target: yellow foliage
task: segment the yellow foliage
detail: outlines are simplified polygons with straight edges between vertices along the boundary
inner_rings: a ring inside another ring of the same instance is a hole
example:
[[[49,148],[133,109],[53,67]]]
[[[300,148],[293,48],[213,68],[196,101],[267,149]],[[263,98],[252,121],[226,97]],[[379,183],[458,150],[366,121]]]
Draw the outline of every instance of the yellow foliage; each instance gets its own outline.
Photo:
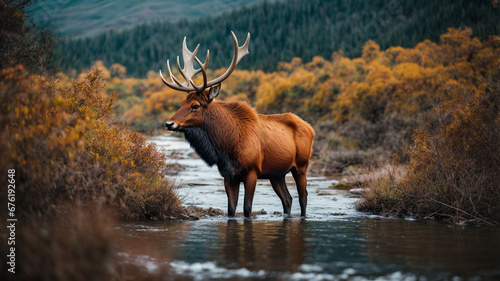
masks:
[[[61,81],[68,82],[64,77],[57,83],[44,77],[28,75],[22,66],[0,70],[0,111],[0,143],[2,150],[0,165],[3,169],[14,169],[20,175],[18,189],[23,195],[18,201],[23,207],[21,213],[34,217],[60,211],[67,212],[65,204],[83,203],[93,208],[103,204],[121,213],[123,217],[165,216],[180,206],[179,202],[165,176],[165,155],[156,149],[153,144],[146,144],[145,138],[137,133],[132,133],[123,126],[107,122],[116,96],[104,93],[102,73],[98,70],[88,74],[84,80],[61,85]]]
[[[303,63],[302,64],[302,59],[297,57],[295,57],[290,61],[292,62],[280,62],[278,65],[278,69],[290,72],[299,67],[302,67]]]
[[[232,95],[225,99],[226,102],[243,101],[249,103],[250,103],[250,99],[248,97],[246,93],[244,93],[240,92],[240,93],[233,95]]]
[[[362,58],[368,63],[374,60],[379,57],[380,51],[380,47],[378,44],[371,40],[369,40],[364,46],[362,52]]]
[[[111,74],[109,70],[105,67],[103,61],[99,60],[97,62],[96,60],[92,66],[92,68],[98,69],[100,70],[102,74],[102,78],[105,80],[109,80],[111,78]]]
[[[144,107],[142,105],[138,104],[135,104],[131,106],[131,108],[127,111],[125,112],[123,117],[125,121],[130,122],[135,122],[139,121],[144,120],[146,116],[144,111]]]
[[[147,111],[153,114],[158,114],[164,111],[174,111],[178,109],[178,105],[185,99],[185,94],[176,92],[168,91],[157,91],[148,95],[144,102],[146,107]]]
[[[257,109],[265,112],[271,110],[273,106],[279,106],[283,101],[283,94],[289,90],[290,90],[292,86],[292,82],[284,77],[277,73],[262,83],[258,89],[256,96],[257,100],[255,106],[256,104]]]
[[[121,79],[125,78],[126,74],[126,67],[120,64],[116,63],[114,64],[112,64],[109,70],[111,75],[111,76],[116,77],[123,78]]]
[[[436,43],[426,40],[412,48],[392,47],[386,50],[380,50],[380,46],[372,41],[368,41],[363,48],[362,58],[347,58],[340,52],[333,53],[331,61],[317,56],[305,64],[300,58],[294,58],[288,62],[283,62],[278,65],[278,71],[269,73],[236,69],[223,84],[221,93],[218,98],[228,101],[241,100],[250,102],[261,114],[277,113],[293,111],[313,124],[329,120],[343,124],[360,118],[373,123],[396,113],[401,120],[415,120],[415,113],[424,112],[433,106],[444,95],[453,95],[456,88],[467,89],[475,91],[485,86],[485,78],[494,73],[500,64],[500,37],[492,36],[489,41],[481,42],[472,36],[472,29],[451,29],[441,36],[441,43]],[[119,93],[118,119],[132,121],[136,124],[162,124],[177,108],[186,95],[166,87],[161,81],[158,72],[150,71],[145,79],[127,78],[114,74],[126,72],[117,65],[113,65],[110,69],[114,76],[107,89]],[[209,80],[222,75],[227,69],[223,68],[215,70],[208,70],[207,75]],[[201,84],[201,74],[194,78],[195,83]],[[156,128],[144,126],[140,130],[151,130]],[[174,66],[174,74],[183,81]],[[95,67],[101,67],[103,62],[96,62]],[[102,74],[106,77],[107,73],[105,69]],[[408,132],[404,138],[410,138]],[[136,99],[129,98],[132,94]]]
[[[369,68],[369,72],[367,76],[367,78],[368,82],[373,83],[389,83],[398,81],[394,79],[393,74],[390,68],[388,67],[375,62],[375,63],[371,64]]]

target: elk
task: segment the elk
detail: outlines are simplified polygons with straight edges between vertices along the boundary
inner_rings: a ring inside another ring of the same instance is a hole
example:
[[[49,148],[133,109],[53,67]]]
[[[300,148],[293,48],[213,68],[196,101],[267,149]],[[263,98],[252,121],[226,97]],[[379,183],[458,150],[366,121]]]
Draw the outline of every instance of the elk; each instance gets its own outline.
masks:
[[[217,165],[219,171],[224,180],[224,185],[228,200],[228,217],[234,217],[239,194],[240,182],[244,183],[244,217],[250,217],[257,179],[269,179],[274,190],[281,200],[285,216],[290,215],[292,199],[285,182],[285,176],[289,171],[293,175],[298,192],[302,216],[306,217],[307,194],[306,186],[307,184],[306,173],[312,153],[312,146],[315,134],[311,126],[293,113],[266,115],[258,114],[246,102],[226,102],[213,100],[219,95],[222,82],[229,77],[243,57],[247,55],[250,38],[249,32],[244,43],[240,48],[235,34],[231,31],[234,45],[234,52],[231,64],[221,76],[208,82],[206,72],[209,60],[209,50],[203,64],[196,56],[199,46],[192,52],[187,48],[186,37],[184,37],[182,54],[185,68],[180,67],[179,57],[177,57],[177,67],[185,82],[179,81],[172,73],[168,59],[167,64],[170,81],[166,79],[160,71],[161,78],[165,85],[176,90],[187,92],[187,96],[176,113],[166,123],[167,130],[184,132],[184,136],[200,157],[210,166]],[[193,81],[193,77],[201,72],[203,79],[202,84],[196,85]],[[199,65],[199,69],[195,69],[194,60]]]

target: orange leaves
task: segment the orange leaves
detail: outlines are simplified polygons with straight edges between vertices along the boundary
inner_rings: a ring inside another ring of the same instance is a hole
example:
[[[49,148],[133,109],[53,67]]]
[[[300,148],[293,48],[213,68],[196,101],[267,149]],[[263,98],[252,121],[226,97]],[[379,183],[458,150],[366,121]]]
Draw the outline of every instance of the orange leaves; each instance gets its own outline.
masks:
[[[278,113],[290,111],[299,114],[309,122],[314,123],[332,119],[342,124],[358,118],[373,122],[395,114],[413,124],[416,115],[427,110],[445,97],[455,95],[456,89],[480,90],[485,88],[485,79],[496,71],[500,62],[500,39],[493,35],[489,42],[480,42],[473,37],[470,29],[450,29],[447,33],[442,35],[440,44],[425,40],[412,48],[392,47],[383,51],[375,41],[368,41],[364,47],[362,57],[352,59],[344,57],[342,53],[333,53],[331,61],[317,56],[305,64],[299,57],[279,64],[279,71],[268,73],[260,71],[236,70],[224,83],[219,98],[227,101],[242,100],[249,101],[261,113]],[[144,131],[158,129],[177,108],[186,96],[163,85],[156,71],[151,71],[146,79],[128,78],[123,77],[124,69],[118,65],[113,65],[109,71],[112,78],[109,82],[108,91],[116,91],[120,97],[114,113],[119,120],[132,123],[134,129]],[[208,77],[216,77],[226,70],[225,69],[209,70]],[[103,65],[99,61],[95,65]]]
[[[378,51],[376,44],[372,41],[366,44],[363,55],[364,63],[355,67],[358,71],[362,69],[365,73],[359,78],[369,83],[371,89],[367,93],[377,96],[377,100],[387,99],[385,111],[397,111],[409,115],[426,110],[442,97],[442,93],[449,93],[450,86],[455,83],[459,87],[473,91],[479,87],[485,87],[480,77],[487,77],[485,73],[491,73],[500,58],[497,45],[496,49],[493,42],[483,44],[473,37],[470,29],[449,29],[448,33],[441,36],[442,42],[438,44],[426,40],[418,45],[413,49],[406,49],[399,47],[393,47],[385,51]],[[363,108],[368,103],[356,103],[352,109],[348,108],[347,98],[343,95],[353,95],[350,100],[359,101],[359,85],[345,80],[344,93],[336,102],[343,111],[344,120],[356,116],[356,112],[364,112],[370,108]],[[345,70],[349,62],[347,58],[336,59],[337,64]],[[354,115],[345,116],[346,110],[353,113]],[[344,73],[340,72],[339,77]]]
[[[263,112],[268,112],[272,109],[277,105],[279,105],[281,100],[280,96],[291,88],[291,83],[287,79],[277,74],[268,77],[262,82],[257,91],[256,95],[256,99],[255,105],[258,111]]]
[[[298,57],[294,57],[290,62],[282,62],[278,63],[278,69],[283,71],[292,72],[293,70],[303,66],[303,64],[302,59]]]
[[[103,92],[104,84],[102,80],[102,73],[99,69],[93,72],[88,74],[83,81],[72,83],[72,87],[66,90],[61,90],[61,94],[65,99],[69,111],[75,113],[81,120],[92,119],[99,119],[108,117],[112,110],[114,101],[118,98],[114,92],[108,95]]]
[[[116,63],[112,65],[111,66],[109,70],[111,76],[114,77],[125,78],[126,72],[126,67],[120,64]]]
[[[111,74],[109,70],[105,67],[103,61],[99,60],[97,62],[96,60],[92,66],[93,69],[97,69],[99,70],[101,74],[101,78],[105,80],[109,80],[111,78]]]
[[[290,80],[292,86],[299,86],[311,91],[315,90],[317,86],[318,75],[316,75],[316,73],[301,68],[294,71],[294,72],[289,75],[288,80]]]
[[[371,40],[367,41],[369,42],[366,42],[363,48],[362,53],[362,58],[368,63],[374,60],[379,57],[380,51],[380,47],[378,44]]]
[[[148,97],[145,101],[145,105],[147,110],[155,114],[159,113],[166,110],[168,105],[166,95],[162,92],[157,91],[157,92],[150,93]]]
[[[391,83],[396,82],[396,81],[390,68],[386,66],[382,65],[378,63],[374,63],[369,66],[369,72],[366,78],[370,84],[371,83],[375,84],[378,83]]]
[[[335,60],[333,66],[334,71],[333,76],[338,78],[343,79],[354,81],[356,80],[356,66],[352,61],[351,59],[342,56]]]
[[[185,94],[173,91],[156,91],[150,94],[144,101],[146,110],[154,115],[158,115],[164,112],[174,112],[178,109],[178,105],[185,99]]]
[[[443,63],[443,60],[441,52],[441,46],[429,40],[425,40],[415,46],[412,53],[413,61],[424,67],[437,67]]]
[[[486,91],[471,91],[467,89],[459,89],[451,96],[426,114],[427,123],[414,135],[415,146],[411,151],[410,173],[405,181],[405,185],[422,190],[432,190],[433,197],[424,200],[438,200],[454,206],[464,211],[467,216],[474,216],[482,218],[496,218],[498,223],[498,199],[500,195],[498,188],[500,164],[500,154],[498,148],[500,144],[500,116],[498,108],[499,98],[499,73],[488,84]],[[451,194],[447,188],[453,190]]]
[[[394,69],[394,74],[397,79],[404,82],[411,83],[420,84],[424,81],[422,81],[423,77],[423,73],[422,72],[423,68],[418,65],[419,64],[406,62],[407,63],[401,63],[394,66],[393,71]]]
[[[98,122],[89,128],[84,141],[86,154],[93,165],[99,165],[99,168],[107,172],[106,177],[102,179],[104,184],[112,186],[120,182],[128,185],[135,184],[136,179],[149,180],[150,177],[155,177],[156,173],[161,172],[161,168],[166,160],[165,155],[157,151],[153,145],[146,145],[145,138],[136,133],[132,133],[121,127],[111,127],[102,122]]]
[[[445,63],[454,63],[462,61],[467,61],[475,52],[483,47],[482,43],[476,38],[472,38],[472,28],[464,28],[460,29],[448,28],[448,32],[440,36],[442,52],[440,53],[446,58]]]
[[[495,42],[495,38],[483,43],[473,37],[470,29],[449,29],[448,33],[442,35],[440,45],[425,41],[412,50],[390,48],[387,52],[396,63],[392,68],[396,83],[387,108],[391,111],[399,111],[408,116],[417,113],[424,116],[424,123],[415,132],[413,139],[414,145],[408,153],[411,157],[407,176],[398,184],[397,189],[402,190],[408,195],[400,198],[400,204],[405,204],[406,212],[414,214],[419,212],[422,216],[440,214],[452,218],[456,221],[473,220],[500,222],[498,203],[500,196],[498,189],[500,162],[500,138],[499,91],[500,71],[498,67],[500,58],[499,45]],[[412,198],[411,202],[404,202],[408,198]],[[442,206],[453,206],[452,210]],[[436,202],[443,203],[438,208]]]
[[[15,168],[20,177],[20,191],[24,194],[22,198],[23,212],[33,213],[46,212],[61,202],[72,204],[75,200],[91,206],[104,203],[116,209],[125,217],[163,216],[180,205],[172,187],[165,178],[166,158],[154,145],[146,143],[145,138],[137,133],[131,133],[126,127],[108,122],[108,118],[112,110],[116,96],[104,92],[101,72],[96,70],[86,76],[83,81],[71,82],[67,79],[61,79],[66,85],[55,84],[44,77],[30,76],[25,73],[23,67],[0,70],[0,121],[2,156],[0,160],[0,167],[7,169]],[[157,194],[156,198],[151,198],[151,194]]]
[[[323,58],[324,57],[316,56],[314,57],[313,57],[312,61],[306,64],[305,67],[307,70],[313,72],[313,71],[322,70],[328,70],[329,66],[331,66],[331,63]]]

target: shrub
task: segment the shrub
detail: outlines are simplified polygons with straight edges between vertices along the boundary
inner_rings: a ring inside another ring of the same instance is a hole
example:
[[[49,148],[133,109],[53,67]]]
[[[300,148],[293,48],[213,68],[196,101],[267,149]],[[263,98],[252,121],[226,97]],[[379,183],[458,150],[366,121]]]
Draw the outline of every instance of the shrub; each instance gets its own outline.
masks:
[[[411,159],[407,175],[399,181],[385,179],[376,183],[366,196],[358,205],[358,209],[397,215],[418,215],[422,217],[437,217],[448,218],[457,223],[472,221],[500,224],[500,190],[499,186],[500,178],[500,112],[500,77],[498,73],[489,77],[488,84],[473,91],[459,87],[450,88],[441,103],[425,115],[426,124],[414,135],[415,145],[410,152]]]
[[[71,202],[82,202],[92,208],[100,204],[110,207],[124,218],[163,217],[172,215],[180,210],[180,203],[174,192],[175,186],[165,178],[166,164],[165,156],[152,144],[147,144],[144,137],[137,133],[130,132],[122,125],[111,123],[106,119],[111,111],[114,97],[103,94],[100,71],[96,70],[89,74],[84,81],[76,82],[68,86],[59,86],[41,76],[29,76],[21,65],[17,67],[5,69],[0,72],[0,109],[2,113],[0,120],[2,155],[0,166],[3,170],[16,169],[20,205],[26,206],[21,210],[29,216],[49,217],[53,212],[67,212],[71,207]]]
[[[23,263],[12,277],[19,280],[108,280],[120,278],[117,254],[119,247],[114,226],[119,219],[156,218],[167,218],[185,213],[175,193],[175,185],[165,178],[166,164],[165,155],[138,133],[133,133],[123,126],[110,122],[107,118],[112,108],[114,97],[105,95],[102,90],[100,71],[95,70],[82,81],[66,85],[58,85],[40,76],[29,75],[22,66],[0,70],[0,171],[15,169],[16,216],[23,226],[17,228],[17,240],[16,257]],[[0,196],[0,203],[7,207],[7,196]],[[1,255],[6,256],[7,247],[0,247]],[[0,217],[5,221],[7,212],[1,212]],[[2,188],[6,189],[8,185],[4,183]]]
[[[15,217],[19,222],[16,226],[16,260],[22,262],[8,278],[12,280],[111,280],[123,278],[118,271],[119,264],[116,254],[119,250],[115,227],[116,219],[143,218],[163,218],[184,212],[175,193],[175,185],[165,178],[165,156],[152,144],[147,144],[143,136],[130,132],[122,125],[113,123],[108,119],[116,96],[103,92],[102,73],[96,69],[80,82],[71,83],[62,79],[57,82],[40,75],[45,75],[51,67],[49,59],[55,42],[48,33],[34,34],[24,24],[26,17],[22,10],[31,1],[2,1],[0,8],[0,51],[0,117],[0,170],[5,173],[2,179],[2,194],[7,194],[7,170],[15,170]],[[10,249],[6,247],[0,247],[0,254],[5,257]],[[7,206],[7,196],[0,196],[0,205]],[[8,212],[0,212],[0,218],[5,222]],[[161,273],[150,278],[160,280]]]

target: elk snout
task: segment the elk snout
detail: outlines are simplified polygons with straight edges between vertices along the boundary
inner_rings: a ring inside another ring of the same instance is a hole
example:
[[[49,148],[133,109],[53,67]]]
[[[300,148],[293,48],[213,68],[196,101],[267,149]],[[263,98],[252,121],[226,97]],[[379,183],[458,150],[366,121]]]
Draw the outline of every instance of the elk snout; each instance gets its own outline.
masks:
[[[178,127],[178,126],[179,125],[174,122],[168,122],[167,120],[166,125],[166,129],[169,130],[175,131]]]

